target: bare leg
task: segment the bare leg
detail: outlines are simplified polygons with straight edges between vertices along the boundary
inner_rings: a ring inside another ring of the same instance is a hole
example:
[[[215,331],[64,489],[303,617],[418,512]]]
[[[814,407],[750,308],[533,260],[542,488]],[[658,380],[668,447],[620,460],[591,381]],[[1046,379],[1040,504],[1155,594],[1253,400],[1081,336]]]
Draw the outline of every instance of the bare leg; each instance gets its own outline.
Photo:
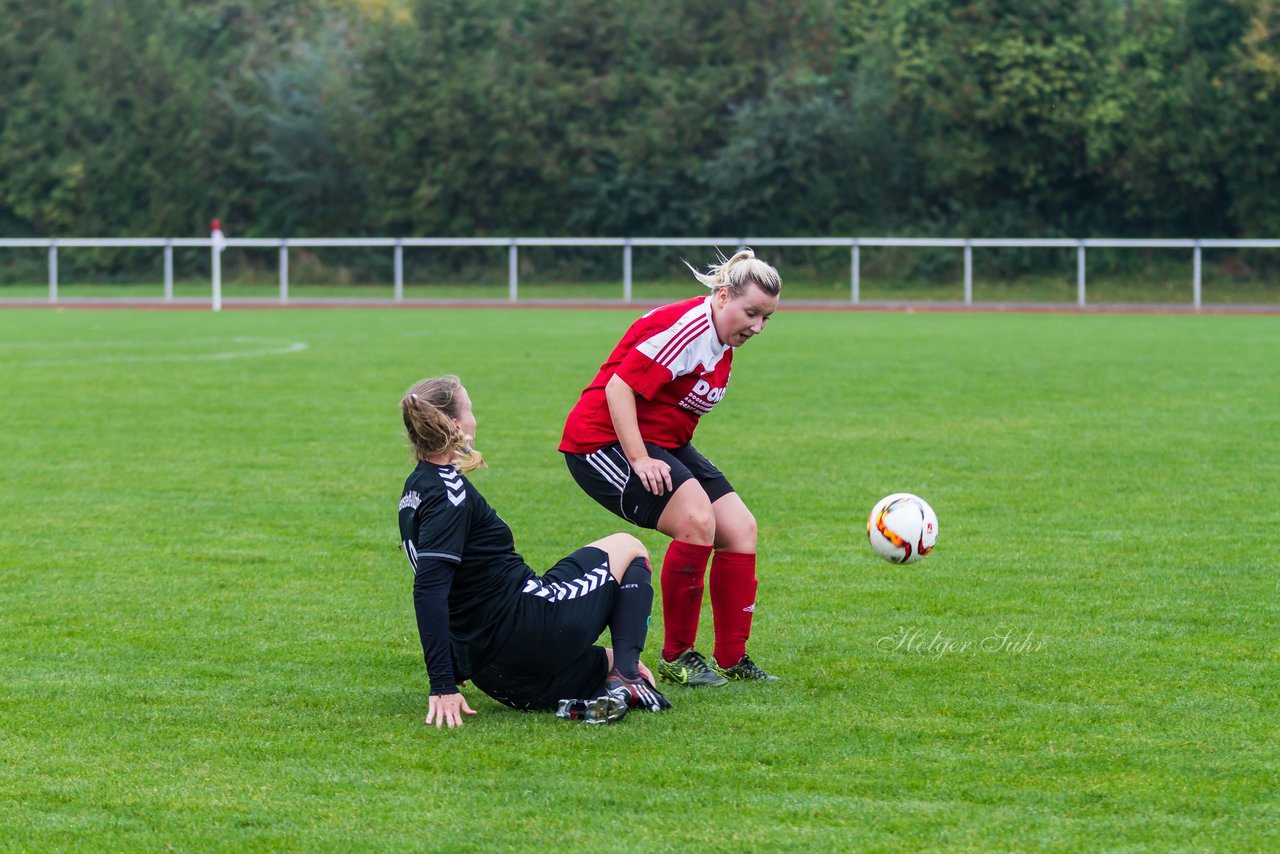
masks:
[[[715,538],[716,517],[711,502],[700,484],[694,480],[687,480],[676,489],[660,516],[656,526],[659,531],[677,541],[698,545],[711,546]]]
[[[718,499],[711,505],[715,519],[714,546],[717,551],[754,554],[757,549],[757,526],[755,518],[737,493],[730,493]]]

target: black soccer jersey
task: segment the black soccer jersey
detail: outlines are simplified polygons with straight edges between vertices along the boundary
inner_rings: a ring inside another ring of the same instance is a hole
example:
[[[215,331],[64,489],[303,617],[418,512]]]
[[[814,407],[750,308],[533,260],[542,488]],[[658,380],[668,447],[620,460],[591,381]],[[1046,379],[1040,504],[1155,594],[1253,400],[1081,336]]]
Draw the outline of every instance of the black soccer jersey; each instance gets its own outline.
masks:
[[[415,575],[414,594],[423,646],[433,693],[453,693],[455,680],[464,680],[487,663],[509,635],[517,600],[527,580],[536,575],[514,548],[513,532],[469,481],[454,468],[423,461],[407,479],[399,506],[399,526],[403,546]],[[450,674],[449,654],[450,647],[456,672]],[[437,624],[447,620],[447,633]]]

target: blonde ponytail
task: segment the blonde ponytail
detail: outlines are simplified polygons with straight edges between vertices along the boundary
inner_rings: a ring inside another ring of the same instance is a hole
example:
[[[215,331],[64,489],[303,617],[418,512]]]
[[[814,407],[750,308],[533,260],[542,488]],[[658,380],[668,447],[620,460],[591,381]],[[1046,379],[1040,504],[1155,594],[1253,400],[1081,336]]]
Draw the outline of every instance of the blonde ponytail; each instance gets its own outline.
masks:
[[[771,296],[778,296],[781,288],[781,277],[775,268],[756,257],[751,249],[743,248],[727,259],[719,253],[720,263],[711,265],[707,274],[701,273],[686,261],[685,263],[698,281],[714,291],[724,288],[728,289],[732,297],[740,297],[750,285],[755,284],[765,293]]]
[[[451,465],[465,473],[485,465],[482,455],[472,447],[473,438],[461,432],[453,420],[458,413],[455,401],[461,383],[457,376],[447,375],[420,381],[410,388],[401,401],[400,405],[408,438],[417,459],[423,461],[448,451],[452,457]]]

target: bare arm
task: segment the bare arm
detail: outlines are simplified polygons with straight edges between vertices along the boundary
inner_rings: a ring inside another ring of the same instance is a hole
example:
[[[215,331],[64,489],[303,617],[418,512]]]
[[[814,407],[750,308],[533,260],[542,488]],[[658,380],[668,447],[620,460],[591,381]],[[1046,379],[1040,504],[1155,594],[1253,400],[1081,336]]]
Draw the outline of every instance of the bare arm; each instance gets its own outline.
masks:
[[[669,465],[661,460],[656,460],[649,456],[638,423],[635,391],[626,381],[615,375],[606,383],[605,394],[615,432],[624,453],[645,489],[655,495],[661,496],[672,488]]]

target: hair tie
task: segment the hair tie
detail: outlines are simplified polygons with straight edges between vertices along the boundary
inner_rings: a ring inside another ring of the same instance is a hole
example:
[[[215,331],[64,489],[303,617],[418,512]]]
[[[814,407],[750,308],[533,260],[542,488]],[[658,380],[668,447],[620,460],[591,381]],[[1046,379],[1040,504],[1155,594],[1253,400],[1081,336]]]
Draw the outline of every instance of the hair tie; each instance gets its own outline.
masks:
[[[410,396],[412,400],[415,404],[418,400],[418,395],[415,393],[411,393]]]

